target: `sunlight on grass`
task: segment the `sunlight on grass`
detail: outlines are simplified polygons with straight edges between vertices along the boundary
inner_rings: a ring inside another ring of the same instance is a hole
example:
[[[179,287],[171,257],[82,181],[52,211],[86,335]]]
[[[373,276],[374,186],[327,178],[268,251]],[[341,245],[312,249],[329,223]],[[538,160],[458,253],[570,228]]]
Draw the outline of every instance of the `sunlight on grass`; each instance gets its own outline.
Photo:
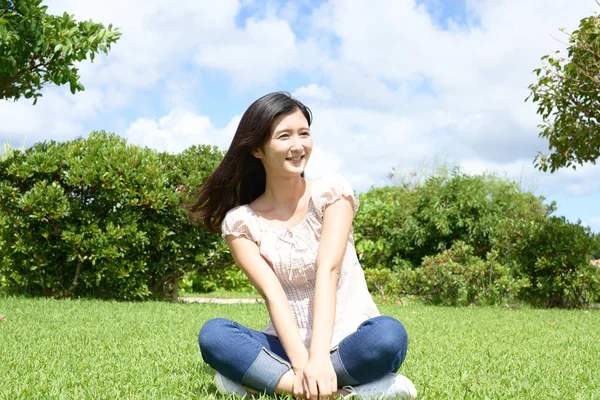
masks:
[[[214,394],[213,373],[202,361],[196,341],[198,331],[203,322],[214,317],[228,317],[258,330],[269,321],[263,304],[174,304],[163,302],[128,303],[82,300],[65,300],[0,298],[0,311],[6,318],[0,325],[0,398],[122,398],[223,399]],[[382,312],[404,321],[410,336],[409,354],[400,372],[413,380],[422,399],[468,398],[473,399],[591,399],[600,397],[600,379],[597,368],[600,357],[600,311],[511,309],[498,307],[450,308],[411,305],[407,306],[381,306]]]

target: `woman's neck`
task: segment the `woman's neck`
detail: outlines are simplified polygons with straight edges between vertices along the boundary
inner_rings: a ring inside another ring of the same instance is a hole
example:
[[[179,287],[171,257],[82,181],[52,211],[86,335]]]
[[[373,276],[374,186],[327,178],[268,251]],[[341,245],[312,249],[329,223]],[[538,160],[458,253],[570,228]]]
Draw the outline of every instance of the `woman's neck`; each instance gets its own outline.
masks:
[[[264,203],[270,204],[274,208],[291,210],[295,209],[299,202],[305,194],[307,182],[302,176],[295,176],[293,177],[283,177],[271,178],[267,177],[265,191],[263,195]]]

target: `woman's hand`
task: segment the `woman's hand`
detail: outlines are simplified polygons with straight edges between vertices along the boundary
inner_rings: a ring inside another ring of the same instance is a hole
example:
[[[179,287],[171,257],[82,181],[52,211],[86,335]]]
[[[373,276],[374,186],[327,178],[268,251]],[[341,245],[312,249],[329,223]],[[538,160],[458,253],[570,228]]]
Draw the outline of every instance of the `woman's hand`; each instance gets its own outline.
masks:
[[[306,398],[312,400],[326,399],[332,397],[337,391],[337,377],[328,354],[317,357],[310,357],[308,362],[303,370],[303,385],[308,391]]]
[[[303,380],[303,369],[294,369],[293,395],[294,399],[305,399],[309,398],[307,388],[304,387]]]

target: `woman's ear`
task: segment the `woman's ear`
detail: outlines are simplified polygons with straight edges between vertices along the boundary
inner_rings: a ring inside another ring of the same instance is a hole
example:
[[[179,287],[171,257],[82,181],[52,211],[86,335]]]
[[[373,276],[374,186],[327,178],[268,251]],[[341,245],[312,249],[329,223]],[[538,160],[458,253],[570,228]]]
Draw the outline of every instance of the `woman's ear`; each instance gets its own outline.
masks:
[[[252,150],[252,154],[255,158],[259,159],[263,158],[263,153],[261,149],[260,148],[256,148]]]

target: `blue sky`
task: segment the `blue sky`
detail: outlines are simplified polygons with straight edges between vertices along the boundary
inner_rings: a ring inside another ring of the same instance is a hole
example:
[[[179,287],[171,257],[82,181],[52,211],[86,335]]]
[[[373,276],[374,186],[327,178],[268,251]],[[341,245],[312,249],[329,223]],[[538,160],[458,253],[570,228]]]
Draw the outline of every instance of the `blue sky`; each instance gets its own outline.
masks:
[[[114,132],[137,144],[175,153],[195,143],[215,144],[226,150],[243,110],[255,99],[271,91],[287,90],[306,103],[314,112],[313,135],[316,147],[307,172],[313,178],[333,171],[345,174],[359,192],[388,183],[386,176],[394,167],[400,175],[429,169],[439,160],[471,173],[492,172],[522,182],[523,187],[558,203],[558,214],[600,230],[600,167],[591,165],[549,174],[534,170],[532,163],[537,151],[548,147],[538,136],[536,105],[524,102],[535,76],[530,72],[541,65],[540,56],[562,49],[560,28],[575,29],[580,19],[600,10],[594,0],[378,0],[370,2],[355,0],[333,0],[261,1],[257,0],[181,1],[171,7],[161,0],[108,0],[100,1],[46,0],[51,13],[73,13],[78,20],[90,19],[119,26],[124,35],[107,56],[79,65],[86,91],[73,96],[66,87],[48,87],[36,107],[24,100],[14,103],[0,102],[0,140],[18,146],[44,140],[68,140],[101,129]]]

